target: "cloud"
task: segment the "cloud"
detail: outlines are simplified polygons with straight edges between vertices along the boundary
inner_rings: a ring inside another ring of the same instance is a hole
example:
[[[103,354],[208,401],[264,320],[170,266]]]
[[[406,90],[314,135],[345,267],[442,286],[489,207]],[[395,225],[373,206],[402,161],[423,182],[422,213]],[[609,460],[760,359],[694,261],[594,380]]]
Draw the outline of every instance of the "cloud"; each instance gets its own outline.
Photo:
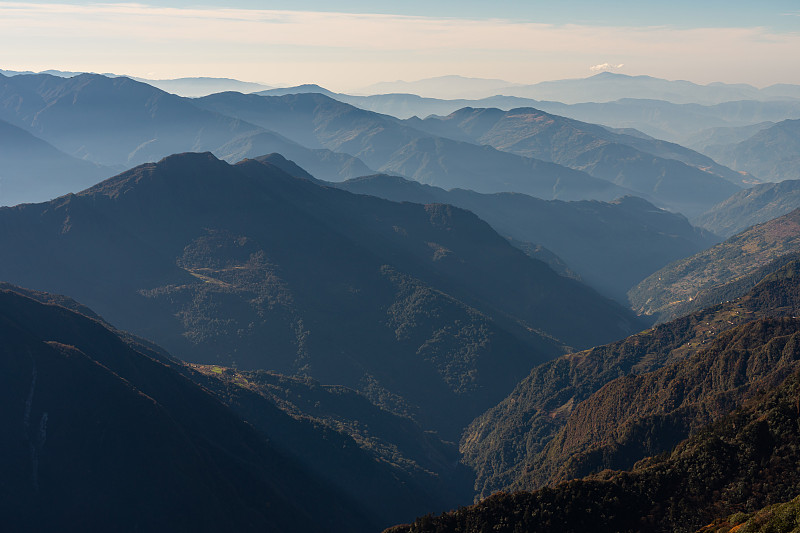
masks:
[[[617,70],[623,68],[624,64],[621,63],[619,64],[602,63],[602,64],[595,65],[590,67],[590,71],[595,72],[605,72]]]

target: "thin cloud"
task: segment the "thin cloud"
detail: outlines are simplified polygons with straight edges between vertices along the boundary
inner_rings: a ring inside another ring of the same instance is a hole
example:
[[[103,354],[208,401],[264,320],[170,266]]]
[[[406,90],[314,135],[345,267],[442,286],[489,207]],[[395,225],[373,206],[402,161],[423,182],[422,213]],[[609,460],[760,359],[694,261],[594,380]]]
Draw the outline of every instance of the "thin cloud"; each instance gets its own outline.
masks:
[[[338,87],[356,87],[388,79],[416,79],[445,74],[506,79],[515,83],[580,76],[599,54],[619,60],[619,64],[594,65],[593,70],[606,66],[673,79],[678,78],[702,82],[719,81],[740,81],[763,85],[780,82],[800,83],[800,71],[786,68],[785,58],[794,56],[800,47],[800,34],[776,33],[763,28],[712,28],[626,27],[542,24],[501,19],[482,20],[388,15],[221,8],[174,8],[132,4],[34,4],[0,1],[0,68],[20,70],[54,68],[149,75],[155,72],[160,78],[205,75],[230,77],[267,82],[280,79],[292,82],[312,81]]]
[[[619,70],[625,66],[622,63],[618,64],[603,63],[596,65],[590,67],[590,71],[595,72],[605,72]]]

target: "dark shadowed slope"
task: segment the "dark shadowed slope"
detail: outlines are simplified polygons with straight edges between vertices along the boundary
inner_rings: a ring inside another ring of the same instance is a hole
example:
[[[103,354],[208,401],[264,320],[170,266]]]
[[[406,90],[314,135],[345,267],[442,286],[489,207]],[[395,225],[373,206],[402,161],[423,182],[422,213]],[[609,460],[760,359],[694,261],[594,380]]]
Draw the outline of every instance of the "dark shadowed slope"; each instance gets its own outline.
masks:
[[[310,375],[323,382],[351,386],[396,412],[406,413],[454,438],[471,418],[504,396],[532,365],[559,353],[559,343],[584,347],[624,336],[640,327],[630,313],[577,282],[560,277],[542,263],[528,258],[473,214],[450,206],[400,204],[323,187],[307,180],[293,178],[271,164],[247,161],[233,167],[207,154],[185,154],[131,170],[86,191],[48,203],[0,210],[0,241],[7,252],[0,260],[0,277],[20,285],[67,294],[85,302],[115,324],[161,344],[178,356],[192,361]]]
[[[410,419],[396,416],[371,404],[366,398],[345,387],[325,387],[307,378],[302,380],[265,372],[238,372],[216,366],[188,366],[179,362],[159,347],[106,324],[89,309],[66,297],[24,289],[4,283],[0,289],[31,298],[41,303],[62,306],[91,319],[121,339],[129,349],[117,351],[128,353],[132,350],[167,365],[170,372],[182,374],[216,396],[242,419],[252,424],[291,468],[300,467],[315,479],[314,484],[322,483],[369,519],[349,524],[335,524],[335,529],[348,531],[370,525],[369,530],[411,518],[432,508],[448,508],[471,500],[471,474],[457,460],[458,453],[454,445],[444,443],[429,432],[425,432]],[[79,320],[62,320],[61,329],[49,329],[52,337],[85,348],[91,340]],[[172,392],[188,402],[196,395],[185,381],[175,376],[177,385]],[[302,512],[322,512],[326,502],[302,502]],[[148,381],[153,375],[139,373],[136,379],[145,380],[138,387],[157,385]],[[114,371],[131,382],[134,378],[114,367]],[[209,416],[200,403],[198,417]],[[103,332],[103,328],[94,328],[94,332]],[[21,315],[25,306],[18,306]]]
[[[101,530],[130,531],[150,530],[243,531],[283,530],[302,531],[337,530],[368,530],[376,524],[289,458],[280,453],[206,391],[194,385],[167,366],[130,347],[100,323],[57,306],[43,305],[11,291],[0,292],[0,357],[2,387],[0,415],[3,481],[0,488],[4,525],[9,531],[51,530],[74,531]]]
[[[423,203],[439,202],[451,204],[474,212],[501,234],[514,240],[543,246],[557,255],[586,282],[603,293],[627,303],[627,290],[652,272],[673,261],[705,249],[716,242],[715,236],[691,226],[683,216],[662,210],[639,198],[627,197],[608,203],[596,201],[548,201],[517,193],[482,194],[462,189],[445,190],[386,175],[375,175],[349,180],[334,186],[356,193],[368,194],[393,200]]]
[[[111,170],[88,161],[83,161],[65,154],[41,139],[37,138],[26,131],[0,119],[0,205],[15,205],[21,203],[42,202],[70,192],[77,192],[95,183],[102,177],[110,174]]]

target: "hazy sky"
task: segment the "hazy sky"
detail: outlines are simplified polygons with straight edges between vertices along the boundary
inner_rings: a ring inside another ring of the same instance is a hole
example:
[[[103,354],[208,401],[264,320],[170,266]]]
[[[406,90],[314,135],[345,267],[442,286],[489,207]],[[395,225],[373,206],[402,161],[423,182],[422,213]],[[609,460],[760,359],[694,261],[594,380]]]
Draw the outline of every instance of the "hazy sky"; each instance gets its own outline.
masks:
[[[351,90],[377,81],[412,80],[446,74],[502,79],[522,83],[590,76],[602,65],[623,65],[616,71],[706,83],[716,81],[749,83],[760,87],[775,83],[800,83],[800,3],[796,1],[672,1],[668,3],[621,1],[493,1],[408,0],[404,2],[278,0],[270,2],[243,0],[226,2],[175,0],[144,3],[101,2],[0,2],[0,70],[37,70],[51,69],[119,73],[151,78],[218,76],[275,84],[318,83],[334,90]]]

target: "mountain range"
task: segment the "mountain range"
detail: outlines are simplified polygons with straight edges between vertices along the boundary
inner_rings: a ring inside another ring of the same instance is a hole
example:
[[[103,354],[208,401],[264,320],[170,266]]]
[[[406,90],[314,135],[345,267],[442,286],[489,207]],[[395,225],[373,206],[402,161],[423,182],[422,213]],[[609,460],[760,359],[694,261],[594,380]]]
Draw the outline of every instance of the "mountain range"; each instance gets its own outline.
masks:
[[[436,429],[452,440],[473,417],[506,394],[533,365],[561,353],[565,346],[583,347],[625,336],[641,327],[633,314],[578,282],[557,275],[549,267],[517,250],[473,214],[447,205],[400,204],[329,188],[290,176],[271,163],[249,160],[233,166],[206,154],[185,154],[133,169],[85,191],[45,203],[1,209],[0,243],[7,252],[0,261],[0,277],[14,284],[74,296],[120,327],[155,341],[180,358],[196,362],[308,375],[324,383],[353,387],[387,409],[414,417],[427,429]]]
[[[800,485],[800,319],[800,211],[793,181],[800,93],[795,86],[701,85],[612,74],[512,88],[505,81],[443,77],[406,85],[405,90],[451,91],[456,84],[472,99],[485,90],[529,94],[559,91],[567,102],[583,94],[635,96],[607,102],[563,103],[504,96],[485,98],[505,107],[463,105],[440,116],[400,118],[373,109],[443,109],[458,102],[401,94],[362,96],[336,94],[316,85],[271,89],[223,79],[166,80],[176,92],[229,86],[260,93],[223,92],[190,99],[120,75],[0,73],[0,204],[0,285],[0,471],[0,507],[9,530],[380,531],[676,531],[792,530]],[[697,151],[650,135],[666,137],[691,140]],[[567,113],[605,118],[590,124]]]
[[[688,215],[698,214],[717,201],[723,201],[745,184],[745,176],[719,165],[707,157],[677,145],[638,135],[613,132],[601,126],[581,122],[550,114],[531,108],[519,108],[504,112],[497,109],[475,109],[465,108],[443,118],[431,117],[423,121],[409,121],[417,127],[436,134],[481,144],[487,144],[504,151],[557,163],[588,173],[657,200]]]
[[[446,116],[464,108],[495,108],[507,111],[518,108],[528,107],[552,114],[618,129],[634,129],[656,138],[676,142],[707,155],[706,148],[743,141],[762,129],[782,120],[800,118],[800,99],[762,101],[757,99],[726,101],[716,104],[680,103],[645,97],[624,97],[608,102],[587,101],[583,103],[566,104],[562,101],[540,100],[516,96],[498,95],[469,99],[465,98],[447,99],[424,97],[417,94],[401,93],[378,94],[363,96],[334,92],[313,84],[306,85],[261,91],[255,94],[270,96],[305,93],[319,93],[359,108],[404,119],[416,117],[423,119],[431,115]]]
[[[325,148],[357,157],[373,168],[386,173],[396,173],[423,183],[446,188],[467,188],[480,192],[520,192],[547,199],[589,199],[610,200],[626,194],[637,194],[694,215],[698,214],[734,193],[747,177],[719,165],[705,156],[679,146],[636,135],[616,133],[599,126],[581,123],[530,109],[505,112],[495,109],[464,109],[449,116],[450,120],[434,118],[404,121],[356,108],[321,94],[305,93],[273,97],[224,93],[196,100],[201,107],[271,129],[305,146]],[[574,168],[569,172],[563,165]]]
[[[42,75],[20,75],[12,77],[0,77],[0,118],[51,144],[68,155],[121,170],[136,164],[157,160],[173,153],[194,150],[209,150],[232,162],[273,152],[280,152],[302,163],[320,178],[339,180],[367,174],[373,170],[347,154],[336,154],[324,149],[310,149],[263,128],[198,108],[192,100],[176,96],[139,82],[123,77],[112,78],[86,74],[71,78]],[[25,181],[35,180],[38,175],[31,172],[25,175]],[[50,200],[51,196],[39,194],[35,201]],[[77,192],[82,188],[73,188],[62,192]],[[38,194],[33,186],[31,194]]]
[[[197,105],[215,112],[250,122],[275,131],[296,142],[312,148],[323,148],[357,157],[371,168],[387,173],[396,173],[423,183],[447,188],[462,187],[481,192],[522,192],[543,198],[578,199],[591,198],[609,200],[630,193],[630,190],[559,165],[500,151],[493,148],[436,136],[416,129],[392,117],[362,110],[320,94],[310,93],[270,97],[232,93],[223,93],[196,100]]]
[[[152,79],[130,76],[131,79],[144,83],[173,94],[186,97],[197,97],[224,91],[257,92],[273,88],[261,83],[250,82],[227,78],[203,77],[191,77],[171,79]],[[65,78],[70,78],[84,74],[91,74],[84,72],[74,72],[55,70],[47,70],[38,72],[26,71],[12,71],[0,69],[0,75],[8,77],[20,75],[45,74]],[[102,75],[111,78],[128,76],[106,73]]]
[[[588,284],[603,293],[627,304],[627,291],[650,273],[672,262],[707,248],[718,240],[713,235],[691,226],[683,216],[659,209],[642,199],[630,195],[611,202],[543,200],[518,193],[483,194],[463,189],[445,190],[394,176],[376,175],[352,179],[333,185],[354,193],[367,194],[391,200],[421,203],[446,203],[470,210],[489,223],[498,233],[509,238],[525,250],[535,249],[538,256],[547,262],[551,260],[577,275]],[[555,254],[556,258],[546,259],[543,251],[539,247]]]
[[[532,85],[524,85],[507,88],[501,94],[546,100],[553,100],[565,103],[598,102],[608,102],[626,98],[661,100],[680,104],[685,103],[716,104],[724,102],[747,100],[787,100],[800,98],[800,85],[777,84],[761,89],[745,84],[712,83],[703,85],[681,80],[667,80],[644,75],[633,76],[610,72],[603,72],[586,78],[547,81]]]

